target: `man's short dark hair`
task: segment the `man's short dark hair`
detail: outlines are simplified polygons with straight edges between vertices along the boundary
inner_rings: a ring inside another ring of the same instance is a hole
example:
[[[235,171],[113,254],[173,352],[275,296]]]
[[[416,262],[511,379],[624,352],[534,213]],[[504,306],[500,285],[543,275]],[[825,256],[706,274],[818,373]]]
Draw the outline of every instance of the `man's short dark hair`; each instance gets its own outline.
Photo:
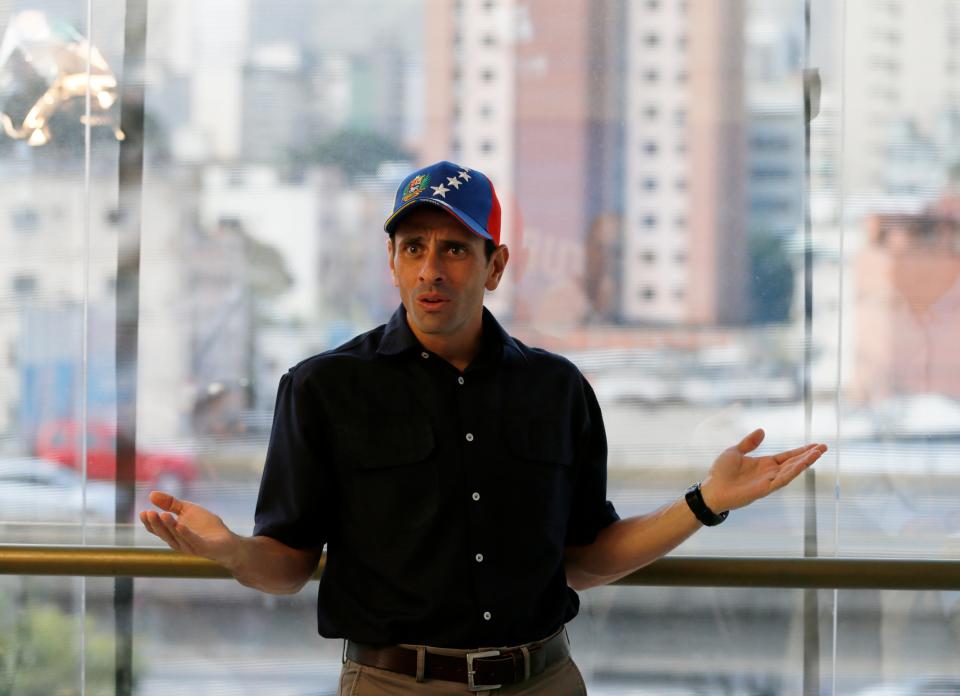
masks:
[[[497,247],[495,243],[491,240],[484,238],[484,251],[486,260],[488,264]],[[388,232],[391,243],[395,246],[395,231]]]

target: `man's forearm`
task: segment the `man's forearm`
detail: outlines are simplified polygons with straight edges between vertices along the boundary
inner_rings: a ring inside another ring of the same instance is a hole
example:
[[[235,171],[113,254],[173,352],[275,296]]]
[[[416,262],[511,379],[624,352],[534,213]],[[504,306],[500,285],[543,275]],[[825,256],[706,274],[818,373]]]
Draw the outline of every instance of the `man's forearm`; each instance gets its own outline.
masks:
[[[241,584],[272,594],[293,594],[299,591],[311,577],[316,569],[321,554],[321,550],[302,550],[294,549],[272,538],[264,536],[247,537],[234,535],[234,543],[229,556],[221,562]]]
[[[676,501],[648,514],[620,520],[601,530],[595,541],[588,546],[570,547],[566,550],[565,564],[568,583],[575,589],[580,590],[607,584],[627,575],[663,556],[672,550],[702,527],[682,497]]]

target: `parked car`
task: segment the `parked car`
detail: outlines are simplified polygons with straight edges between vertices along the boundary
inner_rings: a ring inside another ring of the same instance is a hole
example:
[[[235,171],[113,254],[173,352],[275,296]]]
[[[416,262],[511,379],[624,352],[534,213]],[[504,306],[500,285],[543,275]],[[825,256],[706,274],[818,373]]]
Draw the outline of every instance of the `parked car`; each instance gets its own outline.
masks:
[[[57,463],[34,457],[2,457],[0,461],[0,524],[30,524],[56,522],[68,522],[79,523],[82,517],[84,495],[80,476],[75,472]],[[86,493],[86,511],[90,520],[100,522],[113,520],[115,512],[115,485],[105,482],[88,482]]]
[[[139,450],[136,457],[136,481],[147,483],[152,487],[178,496],[183,495],[191,483],[196,479],[198,472],[193,456],[180,453]],[[80,456],[77,450],[79,441],[79,423],[65,420],[49,422],[40,427],[36,438],[35,449],[36,455],[74,469],[79,469]],[[89,479],[116,480],[116,441],[115,428],[109,424],[101,422],[90,422],[88,426],[87,457],[87,474]]]

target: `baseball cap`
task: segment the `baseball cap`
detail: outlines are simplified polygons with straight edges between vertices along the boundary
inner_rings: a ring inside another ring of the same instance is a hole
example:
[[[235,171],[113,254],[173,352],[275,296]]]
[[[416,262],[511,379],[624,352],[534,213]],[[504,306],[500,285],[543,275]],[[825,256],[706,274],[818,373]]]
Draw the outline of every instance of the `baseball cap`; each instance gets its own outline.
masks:
[[[402,216],[418,205],[432,205],[442,208],[455,217],[477,235],[498,245],[500,241],[501,213],[500,204],[493,185],[489,178],[480,171],[460,166],[448,161],[441,161],[419,169],[406,176],[398,187],[392,213],[384,223],[384,230],[391,234]]]

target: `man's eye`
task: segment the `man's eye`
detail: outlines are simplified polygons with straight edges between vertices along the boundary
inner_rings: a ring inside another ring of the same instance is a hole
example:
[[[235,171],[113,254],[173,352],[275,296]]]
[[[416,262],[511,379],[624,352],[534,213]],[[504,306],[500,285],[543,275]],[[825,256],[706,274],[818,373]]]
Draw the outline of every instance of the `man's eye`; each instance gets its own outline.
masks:
[[[412,254],[417,252],[418,248],[419,247],[415,244],[406,244],[405,247],[406,252]]]
[[[466,251],[465,247],[454,246],[450,248],[450,253],[455,256],[459,256],[463,255]]]

